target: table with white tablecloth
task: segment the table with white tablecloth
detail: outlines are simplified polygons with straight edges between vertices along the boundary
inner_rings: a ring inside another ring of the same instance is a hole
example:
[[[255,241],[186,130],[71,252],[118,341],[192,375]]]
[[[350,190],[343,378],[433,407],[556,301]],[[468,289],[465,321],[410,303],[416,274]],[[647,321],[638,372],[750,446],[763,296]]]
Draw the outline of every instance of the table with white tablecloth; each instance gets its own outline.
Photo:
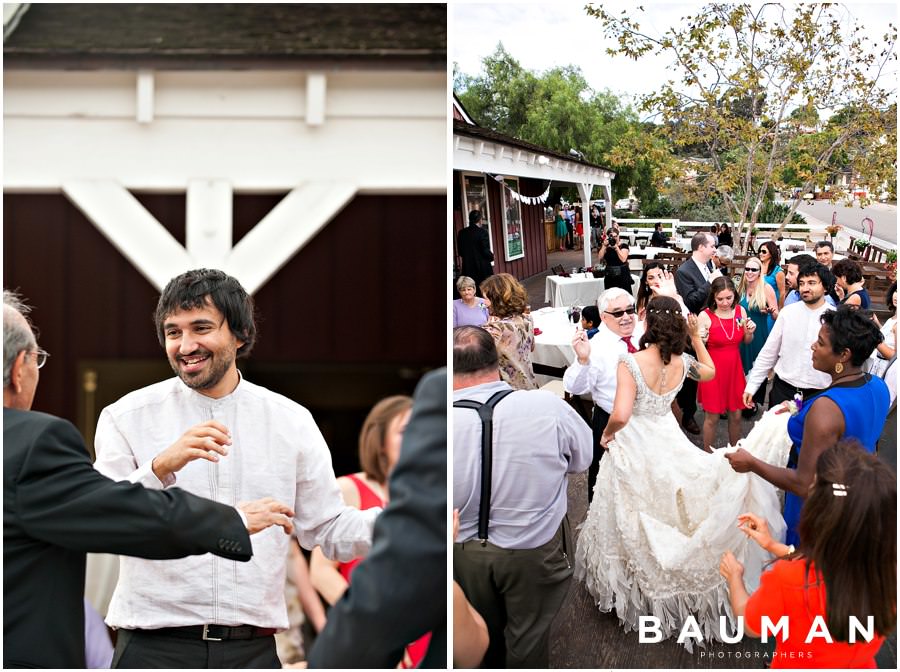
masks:
[[[577,273],[569,277],[551,275],[547,276],[545,283],[545,301],[549,303],[551,307],[557,307],[595,305],[599,296],[604,290],[605,285],[603,278],[594,278],[591,273]]]
[[[535,335],[535,347],[532,353],[532,363],[557,368],[566,368],[576,359],[572,342],[576,329],[576,323],[572,322],[567,313],[567,307],[545,308],[530,312],[535,328],[541,332]]]

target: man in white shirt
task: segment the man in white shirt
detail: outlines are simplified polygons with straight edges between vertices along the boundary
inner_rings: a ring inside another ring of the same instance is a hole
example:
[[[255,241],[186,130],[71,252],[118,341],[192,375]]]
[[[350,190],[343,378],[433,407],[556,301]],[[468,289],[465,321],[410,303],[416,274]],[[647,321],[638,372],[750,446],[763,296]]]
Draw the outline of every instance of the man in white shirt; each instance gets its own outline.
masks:
[[[468,326],[453,330],[454,443],[453,502],[459,513],[459,530],[453,552],[454,577],[489,628],[490,643],[481,666],[485,668],[523,667],[539,669],[549,667],[549,629],[568,592],[573,572],[571,560],[574,548],[566,516],[568,475],[585,471],[592,455],[590,430],[571,406],[547,390],[515,391],[500,379],[496,346],[490,335],[481,328]],[[491,421],[491,470],[489,479],[487,521],[483,537],[479,529],[482,488],[483,421],[475,407],[498,394],[507,394],[495,404]]]
[[[292,401],[243,379],[234,361],[250,352],[256,337],[252,299],[235,279],[217,270],[201,269],[185,273],[169,282],[159,300],[155,316],[159,340],[177,377],[134,391],[102,411],[96,431],[96,469],[107,476],[158,489],[174,486],[232,505],[266,495],[293,505],[295,534],[306,549],[319,545],[327,557],[344,561],[368,553],[377,509],[362,511],[344,506],[331,466],[330,452],[309,412]],[[163,562],[121,557],[119,580],[109,608],[107,624],[119,629],[113,667],[279,667],[273,633],[289,626],[283,593],[289,538],[272,530],[256,536],[253,561],[240,567],[208,555]]]
[[[762,349],[759,353],[751,370],[747,375],[743,399],[745,406],[752,407],[752,396],[766,380],[769,370],[774,368],[775,374],[769,397],[770,408],[792,398],[799,392],[806,400],[831,384],[831,376],[813,368],[811,356],[811,346],[817,339],[821,325],[820,315],[827,310],[834,310],[825,301],[825,283],[830,272],[820,263],[805,265],[799,269],[797,281],[801,301],[785,306],[780,313]]]
[[[610,288],[601,295],[598,304],[602,323],[597,333],[590,340],[582,329],[577,330],[573,343],[577,359],[565,370],[563,381],[566,391],[572,394],[591,394],[594,404],[592,419],[593,441],[593,458],[588,471],[588,498],[591,502],[601,457],[605,449],[600,444],[600,439],[611,414],[615,395],[619,354],[637,351],[643,328],[635,315],[634,297],[621,288]]]

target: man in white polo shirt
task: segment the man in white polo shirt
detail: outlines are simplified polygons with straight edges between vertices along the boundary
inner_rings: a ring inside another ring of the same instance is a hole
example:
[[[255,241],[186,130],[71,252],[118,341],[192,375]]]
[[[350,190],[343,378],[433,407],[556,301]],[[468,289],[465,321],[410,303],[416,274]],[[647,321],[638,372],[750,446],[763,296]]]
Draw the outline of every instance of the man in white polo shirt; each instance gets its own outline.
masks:
[[[594,404],[592,420],[593,438],[593,458],[588,471],[588,499],[592,498],[600,461],[604,450],[599,441],[611,415],[616,389],[616,375],[619,355],[629,352],[636,352],[643,327],[636,317],[634,299],[629,293],[620,288],[610,288],[601,295],[598,304],[602,323],[594,337],[588,340],[586,332],[579,328],[573,341],[576,359],[565,371],[563,381],[566,391],[573,394],[591,394]]]

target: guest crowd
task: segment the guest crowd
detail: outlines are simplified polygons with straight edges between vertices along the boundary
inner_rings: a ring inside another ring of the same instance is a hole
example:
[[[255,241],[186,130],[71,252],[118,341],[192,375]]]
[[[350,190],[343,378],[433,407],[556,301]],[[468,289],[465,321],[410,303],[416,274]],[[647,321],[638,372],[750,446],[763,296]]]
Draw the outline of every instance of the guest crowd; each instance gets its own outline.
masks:
[[[896,400],[896,281],[886,294],[889,317],[882,325],[873,312],[860,263],[849,259],[834,261],[832,243],[821,241],[812,254],[798,254],[783,262],[777,244],[764,242],[736,276],[731,270],[734,256],[727,227],[692,237],[690,257],[671,274],[662,263],[647,262],[635,290],[615,231],[591,238],[607,268],[605,289],[594,305],[584,307],[573,345],[575,356],[562,377],[567,395],[588,395],[593,403],[589,419],[578,413],[556,393],[543,390],[533,368],[534,326],[523,285],[505,272],[480,280],[481,300],[475,299],[475,280],[459,278],[460,307],[454,306],[453,359],[454,407],[453,501],[460,520],[454,546],[454,576],[464,604],[483,622],[487,644],[483,657],[475,637],[456,637],[454,659],[488,667],[547,667],[550,625],[568,589],[574,552],[566,510],[567,476],[588,470],[588,501],[607,496],[595,482],[612,429],[604,436],[621,396],[623,356],[646,347],[647,307],[667,296],[666,310],[695,325],[701,345],[684,342],[683,351],[709,363],[714,376],[688,376],[672,407],[685,432],[701,435],[700,450],[714,451],[719,420],[727,424],[728,461],[735,472],[752,472],[786,493],[783,514],[787,527],[786,539],[772,539],[765,521],[749,510],[733,522],[776,561],[763,572],[759,589],[749,596],[743,584],[743,568],[729,552],[721,558],[720,571],[731,596],[732,616],[745,615],[745,636],[759,636],[761,617],[790,616],[792,636],[778,645],[771,667],[798,665],[789,653],[803,648],[804,627],[817,615],[823,617],[836,641],[815,646],[818,667],[874,667],[874,655],[896,624],[896,476],[877,454],[886,419]],[[740,447],[743,420],[757,418],[765,408],[790,415],[786,430],[792,447],[785,463],[769,465]],[[871,642],[848,643],[848,616],[874,616],[875,637]],[[560,248],[568,235],[564,213],[557,213]],[[627,281],[609,270],[625,263]],[[699,405],[703,412],[702,431],[694,419]],[[790,603],[778,596],[792,590]]]

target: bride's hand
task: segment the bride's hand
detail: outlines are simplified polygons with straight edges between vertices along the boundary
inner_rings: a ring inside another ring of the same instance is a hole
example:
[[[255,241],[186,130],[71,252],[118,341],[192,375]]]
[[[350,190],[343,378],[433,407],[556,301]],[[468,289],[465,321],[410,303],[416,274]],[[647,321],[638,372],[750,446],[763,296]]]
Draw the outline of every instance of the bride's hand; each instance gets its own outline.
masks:
[[[604,448],[608,448],[608,444],[615,439],[615,434],[609,434],[605,432],[601,436],[600,445]]]
[[[720,560],[719,571],[720,575],[728,581],[736,579],[742,580],[744,569],[743,565],[738,561],[731,551],[726,551],[722,556]]]
[[[689,335],[694,338],[699,336],[699,322],[697,316],[689,312],[686,319],[688,328]]]
[[[775,410],[775,414],[781,414],[790,411],[787,401],[783,401]]]
[[[738,516],[739,525],[739,529],[756,542],[763,549],[769,551],[773,541],[765,519],[752,513],[745,513]]]

